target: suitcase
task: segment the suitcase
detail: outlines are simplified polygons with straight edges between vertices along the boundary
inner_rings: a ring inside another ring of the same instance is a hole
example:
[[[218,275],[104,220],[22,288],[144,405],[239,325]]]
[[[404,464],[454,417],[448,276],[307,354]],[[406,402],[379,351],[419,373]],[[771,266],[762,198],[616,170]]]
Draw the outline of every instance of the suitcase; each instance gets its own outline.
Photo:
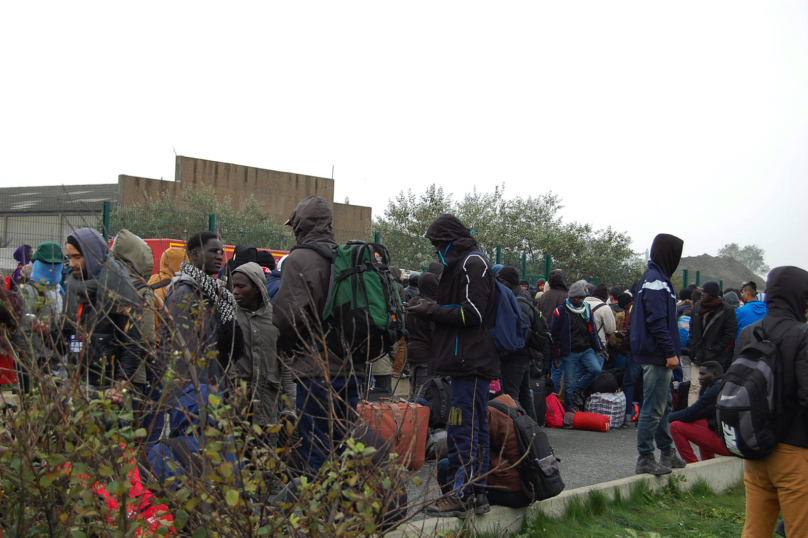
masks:
[[[415,403],[393,402],[382,402],[376,403],[364,402],[359,405],[357,411],[360,419],[390,443],[390,451],[399,454],[397,462],[411,469],[420,469],[424,464],[426,457],[426,447],[429,425],[429,408]]]
[[[530,388],[532,393],[537,421],[540,426],[545,426],[546,410],[546,399],[545,392],[546,378],[542,376],[542,377],[530,379]]]
[[[688,399],[691,386],[691,381],[687,381],[679,383],[677,391],[675,393],[674,411],[678,411],[686,409],[688,406]]]

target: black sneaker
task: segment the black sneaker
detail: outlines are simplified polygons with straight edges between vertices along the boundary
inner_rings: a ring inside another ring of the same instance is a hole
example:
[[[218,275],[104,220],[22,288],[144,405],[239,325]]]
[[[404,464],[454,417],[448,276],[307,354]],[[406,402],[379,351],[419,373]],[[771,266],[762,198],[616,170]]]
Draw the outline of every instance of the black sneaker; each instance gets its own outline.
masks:
[[[573,397],[573,401],[574,405],[580,409],[584,408],[585,404],[584,396],[583,393],[577,392],[579,393],[574,393]]]
[[[473,499],[474,511],[476,515],[482,515],[490,512],[490,505],[486,495],[484,494],[477,494]]]
[[[673,471],[670,468],[663,466],[655,460],[654,453],[650,454],[640,454],[635,467],[635,474],[650,474],[658,476],[669,474]]]

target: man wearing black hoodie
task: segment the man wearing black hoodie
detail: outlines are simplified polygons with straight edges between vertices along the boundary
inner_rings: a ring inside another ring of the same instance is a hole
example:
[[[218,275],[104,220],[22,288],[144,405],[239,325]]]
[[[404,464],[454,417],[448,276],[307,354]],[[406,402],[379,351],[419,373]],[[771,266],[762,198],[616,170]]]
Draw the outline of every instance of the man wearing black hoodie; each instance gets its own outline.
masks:
[[[771,537],[780,511],[782,511],[787,536],[808,536],[808,454],[808,328],[805,323],[805,311],[808,298],[808,273],[798,267],[776,267],[769,274],[767,285],[768,305],[767,316],[742,330],[735,348],[735,360],[739,357],[745,346],[754,341],[754,329],[761,327],[770,341],[777,343],[780,361],[778,375],[781,384],[781,399],[783,410],[776,419],[776,426],[778,445],[772,454],[761,460],[746,460],[744,481],[746,488],[746,521],[743,537]]]
[[[411,389],[413,398],[421,397],[424,386],[430,378],[428,374],[429,363],[432,356],[431,349],[434,332],[434,324],[426,319],[411,312],[407,312],[406,319],[406,326],[410,335],[407,341],[407,359],[411,369]],[[428,271],[419,277],[419,293],[408,301],[413,304],[419,303],[422,299],[434,301],[437,299],[438,277],[434,274]]]
[[[437,302],[423,299],[409,311],[435,323],[430,374],[452,377],[452,407],[447,427],[449,468],[448,475],[452,481],[454,494],[444,498],[426,510],[442,517],[464,517],[472,509],[478,514],[486,513],[490,509],[485,492],[489,460],[489,440],[487,410],[490,381],[499,377],[499,358],[488,325],[493,322],[496,306],[496,285],[488,260],[478,251],[479,247],[468,228],[453,215],[440,215],[429,227],[426,234],[444,266],[437,293]]]
[[[671,381],[672,373],[679,365],[680,343],[676,310],[676,293],[670,280],[680,261],[683,248],[683,240],[668,234],[658,234],[653,242],[647,269],[637,287],[631,318],[630,343],[634,362],[641,365],[643,374],[643,402],[638,425],[638,449],[639,455],[635,470],[636,474],[650,473],[656,475],[669,474],[672,468],[683,468],[686,464],[676,453],[670,433],[668,417],[672,410],[673,398]],[[654,455],[654,442],[661,451],[661,460],[657,462]]]

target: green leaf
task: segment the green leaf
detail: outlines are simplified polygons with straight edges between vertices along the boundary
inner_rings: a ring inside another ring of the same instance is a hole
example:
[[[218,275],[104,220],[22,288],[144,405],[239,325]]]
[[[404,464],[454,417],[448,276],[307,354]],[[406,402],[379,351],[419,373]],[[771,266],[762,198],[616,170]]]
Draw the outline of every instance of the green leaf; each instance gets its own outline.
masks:
[[[239,492],[234,489],[230,489],[226,494],[226,501],[228,505],[232,507],[237,505],[239,500]]]
[[[222,400],[221,399],[218,395],[211,393],[210,393],[208,397],[208,401],[209,405],[213,408],[218,408],[221,404]]]
[[[180,509],[175,512],[174,517],[174,522],[173,522],[175,530],[180,530],[184,527],[188,520],[189,516],[187,512],[182,509]]]
[[[148,434],[147,430],[144,428],[140,428],[135,431],[135,436],[138,437],[143,438],[141,437],[146,437]]]
[[[192,535],[193,538],[205,538],[208,536],[208,532],[206,528],[202,527],[196,529]]]
[[[109,466],[105,465],[101,465],[99,469],[99,474],[103,477],[109,477],[114,475],[114,470]]]

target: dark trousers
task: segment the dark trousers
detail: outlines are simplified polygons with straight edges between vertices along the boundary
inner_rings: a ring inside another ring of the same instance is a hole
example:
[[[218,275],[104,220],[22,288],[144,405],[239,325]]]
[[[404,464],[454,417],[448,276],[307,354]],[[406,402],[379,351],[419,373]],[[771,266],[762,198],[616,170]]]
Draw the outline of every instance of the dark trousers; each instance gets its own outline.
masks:
[[[532,419],[537,420],[535,409],[534,401],[531,395],[530,382],[530,364],[531,358],[528,352],[523,353],[519,352],[511,357],[503,358],[500,363],[502,383],[502,389],[504,393],[512,397],[526,412]]]
[[[521,492],[506,491],[489,486],[487,489],[487,497],[490,504],[493,505],[504,506],[514,508],[522,508],[531,505],[531,500]],[[452,485],[448,480],[448,468],[449,464],[448,459],[444,458],[439,461],[437,465],[437,478],[443,494],[448,494],[451,490]]]
[[[490,381],[481,377],[471,376],[469,377],[452,377],[452,406],[447,427],[448,476],[453,480],[453,489],[458,497],[465,500],[472,494],[486,493],[486,480],[484,476],[488,473],[490,465],[489,456],[490,450],[487,411]]]
[[[626,414],[634,415],[634,408],[633,404],[635,400],[634,397],[636,381],[642,376],[642,366],[634,362],[631,354],[629,354],[626,361],[626,366],[624,374],[622,390],[626,398]]]
[[[425,384],[432,378],[428,374],[428,364],[424,363],[425,364],[411,364],[411,370],[410,368],[411,376],[410,380],[411,382],[411,396],[413,399],[423,397],[423,392]]]
[[[359,397],[359,384],[355,378],[339,378],[332,380],[329,386],[323,378],[301,380],[298,384],[296,401],[299,415],[298,430],[301,440],[300,452],[301,462],[309,471],[317,472],[343,439],[345,434],[356,421],[356,413]]]

